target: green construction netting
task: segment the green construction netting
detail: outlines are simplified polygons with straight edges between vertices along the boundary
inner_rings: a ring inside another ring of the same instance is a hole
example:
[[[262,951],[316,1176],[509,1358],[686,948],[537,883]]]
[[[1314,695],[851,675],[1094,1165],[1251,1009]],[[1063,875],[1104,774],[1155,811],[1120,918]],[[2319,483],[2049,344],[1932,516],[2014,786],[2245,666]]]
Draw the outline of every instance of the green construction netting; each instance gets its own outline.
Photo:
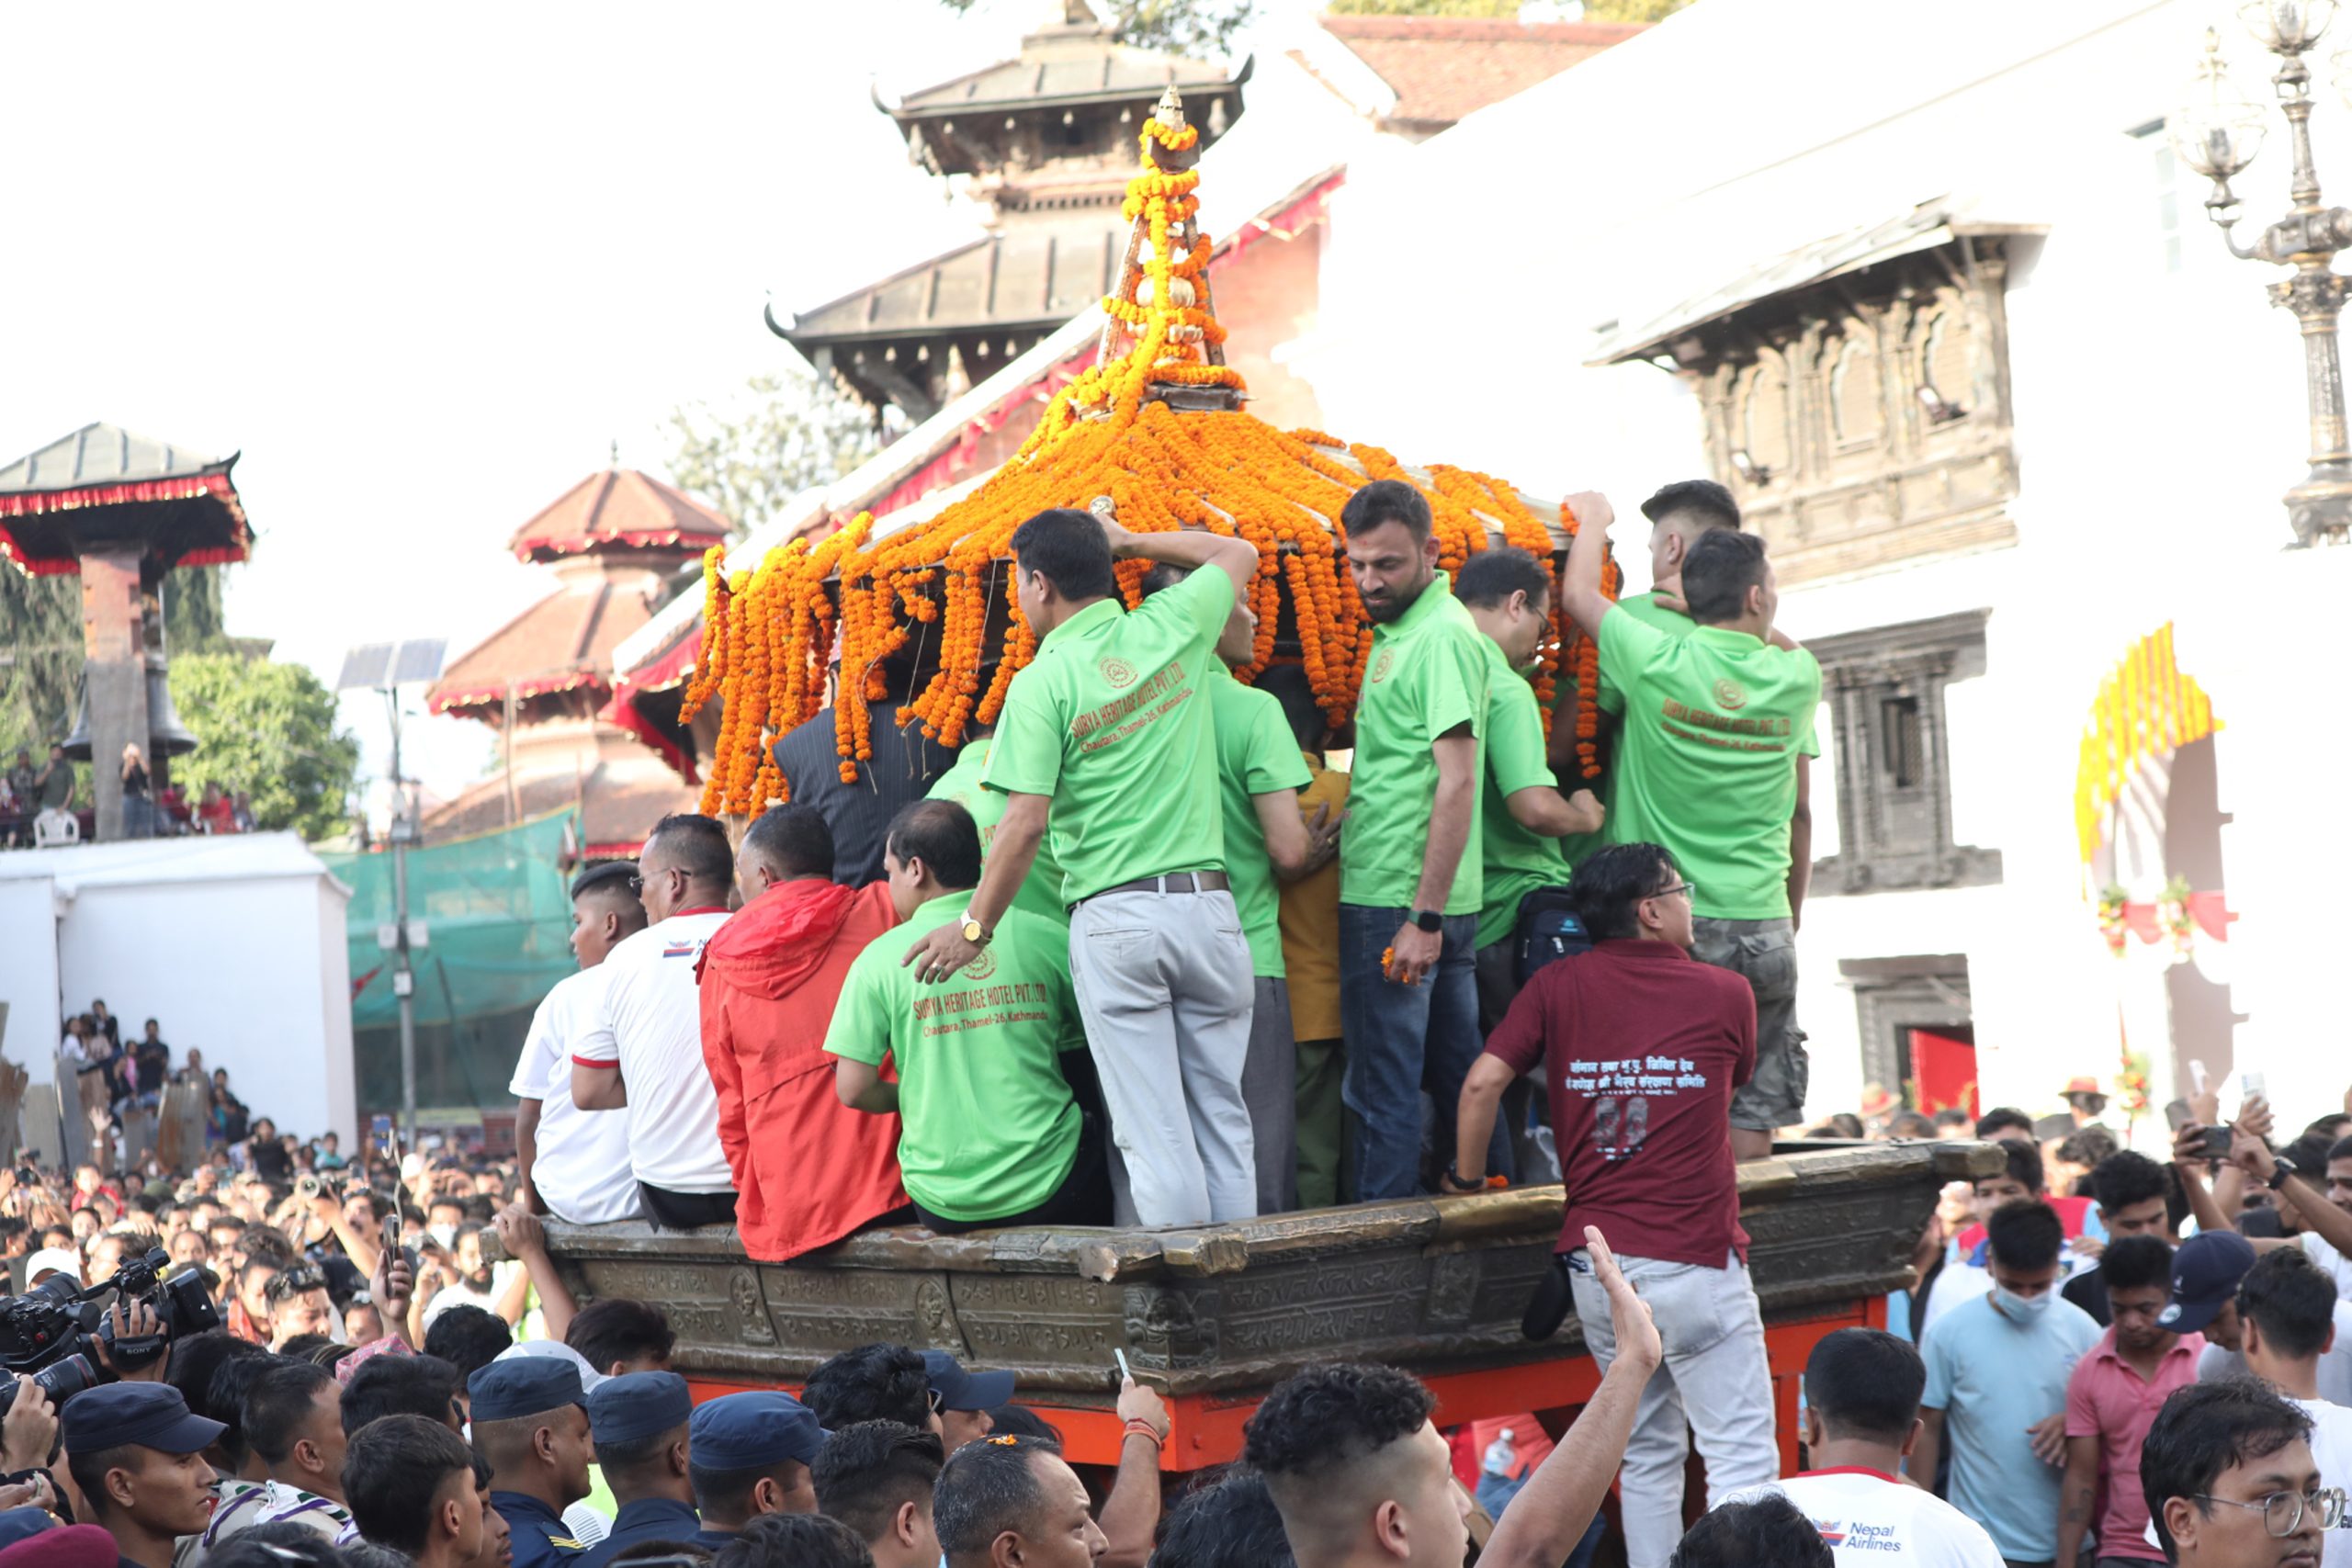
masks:
[[[426,922],[429,944],[413,952],[418,1100],[421,1105],[495,1107],[511,1100],[505,1086],[537,1001],[575,966],[568,943],[571,919],[567,874],[560,863],[568,840],[578,843],[577,809],[566,808],[512,829],[409,852],[406,857],[410,919]],[[332,872],[355,890],[346,913],[358,1098],[363,1112],[396,1107],[401,1098],[391,955],[379,945],[379,929],[394,923],[393,857],[387,852],[322,856]]]

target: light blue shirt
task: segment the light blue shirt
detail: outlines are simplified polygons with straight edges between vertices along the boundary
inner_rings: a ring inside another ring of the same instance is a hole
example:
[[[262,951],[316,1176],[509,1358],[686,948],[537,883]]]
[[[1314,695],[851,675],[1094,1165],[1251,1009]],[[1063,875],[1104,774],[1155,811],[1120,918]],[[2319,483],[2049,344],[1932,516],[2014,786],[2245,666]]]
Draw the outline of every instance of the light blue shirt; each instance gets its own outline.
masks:
[[[2054,1558],[2062,1472],[2033,1454],[2027,1429],[2065,1408],[2068,1379],[2076,1362],[2097,1344],[2102,1332],[2090,1315],[2060,1298],[2030,1325],[2002,1315],[1989,1294],[1954,1308],[1930,1326],[1921,1348],[1927,1374],[1922,1406],[1944,1411],[1944,1442],[1951,1455],[1949,1502],[1984,1526],[2006,1560],[2043,1562]]]

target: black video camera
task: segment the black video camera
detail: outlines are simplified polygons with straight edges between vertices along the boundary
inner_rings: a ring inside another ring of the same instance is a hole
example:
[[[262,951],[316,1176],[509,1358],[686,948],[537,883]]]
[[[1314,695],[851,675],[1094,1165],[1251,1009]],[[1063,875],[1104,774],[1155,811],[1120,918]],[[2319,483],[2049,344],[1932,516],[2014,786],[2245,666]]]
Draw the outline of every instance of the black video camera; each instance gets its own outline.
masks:
[[[101,1379],[92,1367],[99,1346],[117,1369],[133,1370],[153,1364],[175,1338],[221,1326],[202,1273],[192,1269],[167,1280],[168,1254],[158,1247],[141,1258],[125,1261],[112,1279],[84,1290],[62,1274],[53,1275],[17,1297],[0,1298],[0,1368],[11,1376],[32,1374],[58,1403]],[[134,1303],[145,1303],[162,1325],[156,1333],[137,1337],[119,1337],[101,1299],[111,1292],[126,1310]],[[16,1384],[9,1382],[0,1410],[14,1395]]]

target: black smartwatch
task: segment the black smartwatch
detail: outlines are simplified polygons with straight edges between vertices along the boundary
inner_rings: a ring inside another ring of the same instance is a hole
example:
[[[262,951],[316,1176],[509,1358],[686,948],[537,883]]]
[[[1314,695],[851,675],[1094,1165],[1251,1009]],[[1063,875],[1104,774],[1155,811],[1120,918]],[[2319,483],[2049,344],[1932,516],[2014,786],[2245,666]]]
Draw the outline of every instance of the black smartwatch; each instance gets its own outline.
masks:
[[[2274,1169],[2267,1180],[2267,1184],[2273,1191],[2281,1190],[2289,1179],[2300,1174],[2299,1168],[2290,1159],[2282,1156],[2274,1157]]]
[[[1414,910],[1410,921],[1416,928],[1425,932],[1439,932],[1442,929],[1444,918],[1442,910]]]

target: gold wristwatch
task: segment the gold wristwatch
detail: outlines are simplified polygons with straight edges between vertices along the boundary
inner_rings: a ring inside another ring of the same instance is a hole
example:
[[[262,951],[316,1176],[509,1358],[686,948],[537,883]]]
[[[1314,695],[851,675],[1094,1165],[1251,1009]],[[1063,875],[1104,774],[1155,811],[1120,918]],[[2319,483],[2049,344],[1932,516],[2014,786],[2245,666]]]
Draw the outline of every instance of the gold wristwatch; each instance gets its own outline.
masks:
[[[984,945],[989,939],[989,932],[968,908],[964,913],[960,929],[964,941],[976,945]]]

